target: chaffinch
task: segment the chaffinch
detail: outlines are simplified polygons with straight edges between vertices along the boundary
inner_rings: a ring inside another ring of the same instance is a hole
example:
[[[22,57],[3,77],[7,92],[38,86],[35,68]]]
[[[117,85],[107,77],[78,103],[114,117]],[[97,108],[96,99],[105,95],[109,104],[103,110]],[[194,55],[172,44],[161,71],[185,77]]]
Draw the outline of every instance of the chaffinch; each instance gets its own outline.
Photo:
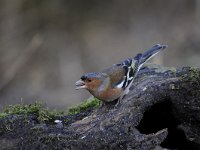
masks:
[[[137,74],[137,73],[145,62],[155,55],[159,52],[167,47],[167,45],[163,45],[157,44],[142,54],[141,53],[137,54],[134,58],[129,58],[118,64],[115,64],[109,68],[106,69],[100,72],[87,73],[82,75],[80,79],[75,83],[76,87],[76,89],[86,89],[95,97],[105,102],[110,102],[115,100],[118,99],[118,103],[129,91],[129,89]]]

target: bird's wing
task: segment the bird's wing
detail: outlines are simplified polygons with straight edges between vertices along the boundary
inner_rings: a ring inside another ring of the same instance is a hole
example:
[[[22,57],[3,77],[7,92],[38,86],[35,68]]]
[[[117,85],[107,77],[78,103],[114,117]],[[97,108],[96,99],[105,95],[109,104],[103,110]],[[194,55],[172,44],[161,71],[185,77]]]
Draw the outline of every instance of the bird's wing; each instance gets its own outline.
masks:
[[[107,69],[103,70],[103,73],[106,73],[110,78],[111,86],[114,88],[121,88],[125,89],[131,82],[134,78],[136,74],[138,68],[138,64],[135,60],[131,59],[127,59],[121,63],[113,65],[113,66]]]
[[[104,73],[110,78],[110,84],[112,88],[114,88],[121,84],[124,84],[122,83],[125,78],[124,75],[125,77],[125,69],[121,66],[114,65],[109,68],[102,71]]]

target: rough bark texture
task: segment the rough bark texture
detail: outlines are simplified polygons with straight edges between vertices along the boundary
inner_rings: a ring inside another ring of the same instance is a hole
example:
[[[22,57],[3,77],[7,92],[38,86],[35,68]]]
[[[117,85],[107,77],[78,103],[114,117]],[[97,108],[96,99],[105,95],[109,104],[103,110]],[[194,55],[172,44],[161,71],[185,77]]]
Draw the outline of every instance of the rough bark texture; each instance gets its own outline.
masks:
[[[86,149],[130,149],[138,149],[142,150],[151,149],[163,149],[160,147],[165,147],[175,149],[182,149],[186,148],[193,149],[200,149],[200,70],[196,68],[185,67],[181,69],[169,68],[154,66],[149,66],[141,69],[131,88],[129,94],[123,99],[119,105],[115,106],[116,102],[108,103],[95,110],[88,110],[77,115],[73,116],[68,116],[61,118],[64,126],[52,123],[44,124],[39,123],[33,116],[10,116],[4,119],[0,120],[0,143],[2,149],[20,149],[71,149],[75,150]],[[24,122],[24,118],[26,118],[27,122]]]

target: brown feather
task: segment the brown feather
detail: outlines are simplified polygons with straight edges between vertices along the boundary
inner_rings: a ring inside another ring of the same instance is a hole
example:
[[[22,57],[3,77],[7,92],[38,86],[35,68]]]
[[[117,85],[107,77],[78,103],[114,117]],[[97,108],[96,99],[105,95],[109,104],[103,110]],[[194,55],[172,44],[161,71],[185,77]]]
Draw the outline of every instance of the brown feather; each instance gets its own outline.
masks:
[[[122,66],[113,65],[113,66],[109,68],[102,71],[103,73],[107,74],[110,78],[111,79],[110,83],[113,88],[116,84],[117,84],[123,80],[124,80],[124,77],[125,71]]]

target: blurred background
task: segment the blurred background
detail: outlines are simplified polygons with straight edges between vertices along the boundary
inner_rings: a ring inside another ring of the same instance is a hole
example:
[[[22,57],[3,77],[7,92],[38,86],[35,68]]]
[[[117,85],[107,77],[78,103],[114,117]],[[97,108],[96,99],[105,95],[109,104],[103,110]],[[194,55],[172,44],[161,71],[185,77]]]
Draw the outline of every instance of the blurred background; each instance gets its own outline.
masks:
[[[88,98],[91,95],[86,91],[76,91],[74,83],[80,78],[81,74],[88,72],[98,71],[127,58],[135,56],[138,52],[143,52],[158,42],[169,45],[168,49],[158,56],[153,59],[153,63],[158,63],[163,65],[176,67],[189,66],[200,67],[200,0],[194,0],[118,0],[26,0],[0,0],[0,100],[0,109],[6,105],[18,103],[22,102],[27,103],[32,103],[36,101],[41,101],[51,108],[64,109]]]

